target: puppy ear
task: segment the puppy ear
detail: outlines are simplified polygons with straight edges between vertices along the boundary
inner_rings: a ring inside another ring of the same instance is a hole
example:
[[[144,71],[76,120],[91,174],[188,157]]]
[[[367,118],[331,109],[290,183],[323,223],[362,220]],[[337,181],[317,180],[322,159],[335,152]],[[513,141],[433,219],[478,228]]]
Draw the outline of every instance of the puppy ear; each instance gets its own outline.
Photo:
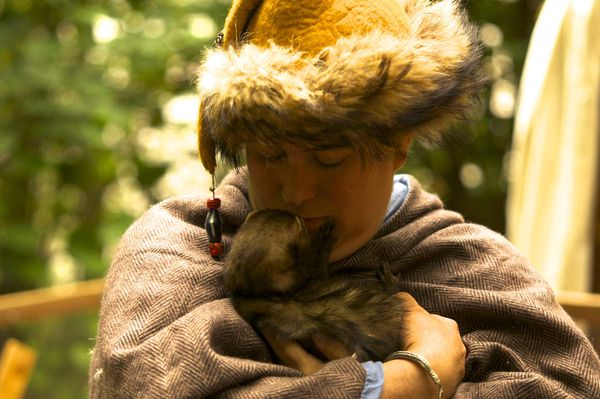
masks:
[[[246,216],[245,220],[247,221],[254,217],[255,217],[255,215],[260,211],[254,210],[252,211]]]
[[[329,256],[337,240],[337,236],[335,232],[335,224],[332,218],[328,218],[313,235],[310,236],[309,243],[310,249],[315,266],[324,267],[329,263]]]

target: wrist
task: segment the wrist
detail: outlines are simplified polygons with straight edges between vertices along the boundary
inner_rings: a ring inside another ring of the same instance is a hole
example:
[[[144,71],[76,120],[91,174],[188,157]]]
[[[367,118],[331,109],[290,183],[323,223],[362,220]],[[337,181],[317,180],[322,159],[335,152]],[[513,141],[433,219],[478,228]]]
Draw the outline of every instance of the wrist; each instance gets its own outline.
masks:
[[[423,356],[417,353],[409,351],[401,351],[396,351],[389,355],[386,359],[386,361],[398,359],[408,360],[420,366],[427,374],[431,379],[435,386],[438,392],[437,397],[439,399],[443,399],[444,396],[443,387],[440,379],[436,372],[433,369],[427,359]]]
[[[427,372],[418,364],[410,360],[404,359],[396,359],[387,361],[383,365],[383,369],[384,381],[381,399],[390,399],[400,397],[408,399],[421,399],[425,398],[438,399],[438,389]]]

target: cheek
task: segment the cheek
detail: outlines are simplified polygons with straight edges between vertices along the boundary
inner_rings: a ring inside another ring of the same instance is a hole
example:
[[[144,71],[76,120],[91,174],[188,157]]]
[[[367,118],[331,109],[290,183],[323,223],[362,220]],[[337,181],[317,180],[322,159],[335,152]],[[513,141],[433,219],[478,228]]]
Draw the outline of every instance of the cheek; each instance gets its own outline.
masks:
[[[353,177],[344,180],[343,184],[338,184],[334,189],[339,211],[346,214],[350,215],[347,220],[351,220],[364,217],[368,218],[370,213],[377,218],[378,214],[385,213],[391,192],[391,187],[393,179],[393,171],[390,171],[385,168],[378,168],[374,170],[361,171],[351,175]]]
[[[370,239],[380,227],[387,209],[392,189],[393,171],[389,168],[378,168],[374,170],[364,171],[355,175],[355,178],[349,180],[342,186],[338,187],[336,194],[338,205],[336,213],[339,229],[339,238],[341,242],[345,241],[360,246]]]
[[[320,190],[321,194],[322,205],[326,207],[325,211],[333,216],[339,229],[338,233],[339,239],[343,239],[355,229],[356,219],[362,217],[358,213],[362,212],[363,192],[360,182],[355,179],[344,179],[328,183],[327,191],[323,188]]]
[[[360,234],[366,224],[373,219],[378,219],[378,212],[373,213],[374,208],[379,208],[374,206],[373,202],[378,200],[375,195],[369,188],[362,185],[353,183],[347,187],[347,190],[340,190],[339,195],[340,201],[338,201],[337,214],[340,223],[340,227],[344,230],[341,234],[350,236]]]
[[[276,177],[272,170],[268,170],[265,166],[264,163],[252,157],[248,156],[247,160],[250,198],[252,207],[255,209],[276,208],[278,187]]]

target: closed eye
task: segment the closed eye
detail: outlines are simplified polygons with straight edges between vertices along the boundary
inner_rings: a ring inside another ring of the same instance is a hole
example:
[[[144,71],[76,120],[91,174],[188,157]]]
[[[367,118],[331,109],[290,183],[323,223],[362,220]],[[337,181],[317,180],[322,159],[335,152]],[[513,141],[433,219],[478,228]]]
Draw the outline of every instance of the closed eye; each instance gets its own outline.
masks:
[[[331,169],[336,168],[342,165],[345,161],[345,159],[333,162],[330,161],[328,162],[321,161],[317,159],[316,160],[319,165],[320,166],[324,168],[329,168]]]
[[[328,150],[316,151],[314,154],[314,158],[318,165],[324,168],[329,168],[333,169],[343,165],[350,157],[353,153],[352,149],[343,147],[345,148],[337,148]]]
[[[270,162],[275,162],[280,160],[284,158],[285,157],[285,153],[280,153],[282,154],[270,155],[261,155],[261,156],[265,161]]]
[[[285,157],[286,153],[283,151],[279,151],[275,149],[264,149],[260,151],[259,150],[258,154],[262,159],[268,162],[275,162],[281,160]]]

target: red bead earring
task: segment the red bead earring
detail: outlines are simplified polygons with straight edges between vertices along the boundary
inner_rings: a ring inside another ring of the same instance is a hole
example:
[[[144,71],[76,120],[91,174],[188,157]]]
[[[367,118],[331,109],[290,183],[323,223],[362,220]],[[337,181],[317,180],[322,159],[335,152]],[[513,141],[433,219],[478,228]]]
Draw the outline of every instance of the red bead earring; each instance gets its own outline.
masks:
[[[207,233],[209,241],[209,250],[210,254],[213,258],[217,258],[223,251],[223,245],[221,241],[222,237],[222,221],[221,216],[218,210],[221,204],[221,200],[215,196],[215,178],[213,173],[212,178],[212,186],[210,190],[212,193],[212,198],[208,199],[207,202],[208,213],[205,222],[205,229]]]

